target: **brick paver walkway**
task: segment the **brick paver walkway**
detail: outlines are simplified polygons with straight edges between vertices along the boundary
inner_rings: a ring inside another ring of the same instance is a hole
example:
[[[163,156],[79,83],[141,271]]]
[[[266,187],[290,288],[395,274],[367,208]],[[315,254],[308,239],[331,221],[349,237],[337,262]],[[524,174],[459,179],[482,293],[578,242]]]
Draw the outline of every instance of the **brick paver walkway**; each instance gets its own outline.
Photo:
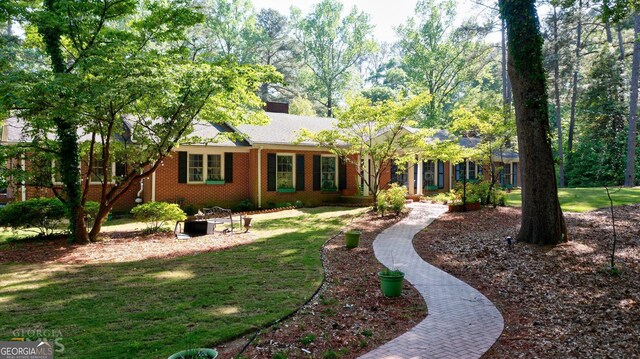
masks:
[[[362,359],[430,359],[451,358],[455,359],[478,358],[489,349],[501,334],[504,325],[502,315],[487,298],[469,285],[422,260],[415,251],[412,242],[412,237],[447,210],[444,206],[417,203],[409,205],[412,209],[408,217],[381,233],[374,242],[374,249],[377,259],[388,267],[395,267],[405,272],[405,277],[422,295],[428,305],[428,317],[405,334],[360,357]]]

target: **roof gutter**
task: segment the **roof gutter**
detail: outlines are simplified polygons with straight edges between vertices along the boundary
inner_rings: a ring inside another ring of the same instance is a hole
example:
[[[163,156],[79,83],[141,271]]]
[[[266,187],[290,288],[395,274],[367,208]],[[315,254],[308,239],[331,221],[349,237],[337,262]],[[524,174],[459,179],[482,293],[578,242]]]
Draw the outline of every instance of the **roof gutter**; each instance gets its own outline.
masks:
[[[258,208],[262,208],[262,183],[261,179],[262,169],[262,157],[261,155],[263,147],[261,145],[258,149],[258,153],[257,180],[257,186],[258,184],[257,191],[257,206]]]

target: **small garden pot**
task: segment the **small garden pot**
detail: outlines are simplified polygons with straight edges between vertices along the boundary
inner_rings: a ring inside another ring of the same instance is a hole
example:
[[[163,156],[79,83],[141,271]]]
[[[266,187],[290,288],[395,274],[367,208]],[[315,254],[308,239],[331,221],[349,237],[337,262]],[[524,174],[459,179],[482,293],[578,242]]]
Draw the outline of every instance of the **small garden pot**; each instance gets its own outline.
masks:
[[[382,294],[387,297],[397,297],[401,295],[403,285],[404,273],[400,271],[396,270],[385,270],[378,273],[380,279]]]
[[[170,359],[198,359],[202,358],[213,359],[217,358],[218,354],[217,350],[205,348],[199,348],[197,349],[190,349],[178,352],[167,358]]]
[[[361,231],[357,230],[353,230],[345,233],[345,242],[346,248],[350,249],[358,247],[361,234]]]

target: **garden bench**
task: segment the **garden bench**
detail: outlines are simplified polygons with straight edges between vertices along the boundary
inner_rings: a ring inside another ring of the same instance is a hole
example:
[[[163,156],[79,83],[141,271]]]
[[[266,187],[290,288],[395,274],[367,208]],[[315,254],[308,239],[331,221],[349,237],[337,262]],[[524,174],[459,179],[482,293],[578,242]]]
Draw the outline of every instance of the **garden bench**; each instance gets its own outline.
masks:
[[[217,207],[204,208],[200,209],[193,219],[184,221],[180,221],[176,225],[174,232],[178,238],[187,238],[191,236],[205,235],[214,233],[216,226],[227,224],[232,228],[226,228],[223,233],[233,232],[236,224],[241,226],[246,216],[242,215],[238,215],[234,216],[231,210],[227,208]],[[181,222],[184,224],[183,234],[178,229]]]

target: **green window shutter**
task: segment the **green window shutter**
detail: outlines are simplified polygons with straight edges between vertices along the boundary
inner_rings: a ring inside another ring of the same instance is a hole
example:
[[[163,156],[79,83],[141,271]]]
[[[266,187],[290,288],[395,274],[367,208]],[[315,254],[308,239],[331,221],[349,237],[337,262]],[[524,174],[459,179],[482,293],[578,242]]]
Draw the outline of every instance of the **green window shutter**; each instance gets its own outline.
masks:
[[[340,157],[339,162],[338,187],[339,191],[347,188],[347,170],[346,161],[341,158]]]
[[[233,181],[233,153],[225,153],[224,156],[224,179],[225,183],[232,183]]]
[[[178,151],[178,183],[187,183],[187,175],[188,157],[188,153],[185,151]]]
[[[305,187],[305,181],[304,154],[297,154],[296,157],[296,182],[295,187],[296,191],[304,191]]]
[[[320,191],[321,189],[321,156],[319,155],[314,155],[313,158],[313,191]]]
[[[276,191],[276,154],[270,153],[268,154],[267,155],[267,191]]]

